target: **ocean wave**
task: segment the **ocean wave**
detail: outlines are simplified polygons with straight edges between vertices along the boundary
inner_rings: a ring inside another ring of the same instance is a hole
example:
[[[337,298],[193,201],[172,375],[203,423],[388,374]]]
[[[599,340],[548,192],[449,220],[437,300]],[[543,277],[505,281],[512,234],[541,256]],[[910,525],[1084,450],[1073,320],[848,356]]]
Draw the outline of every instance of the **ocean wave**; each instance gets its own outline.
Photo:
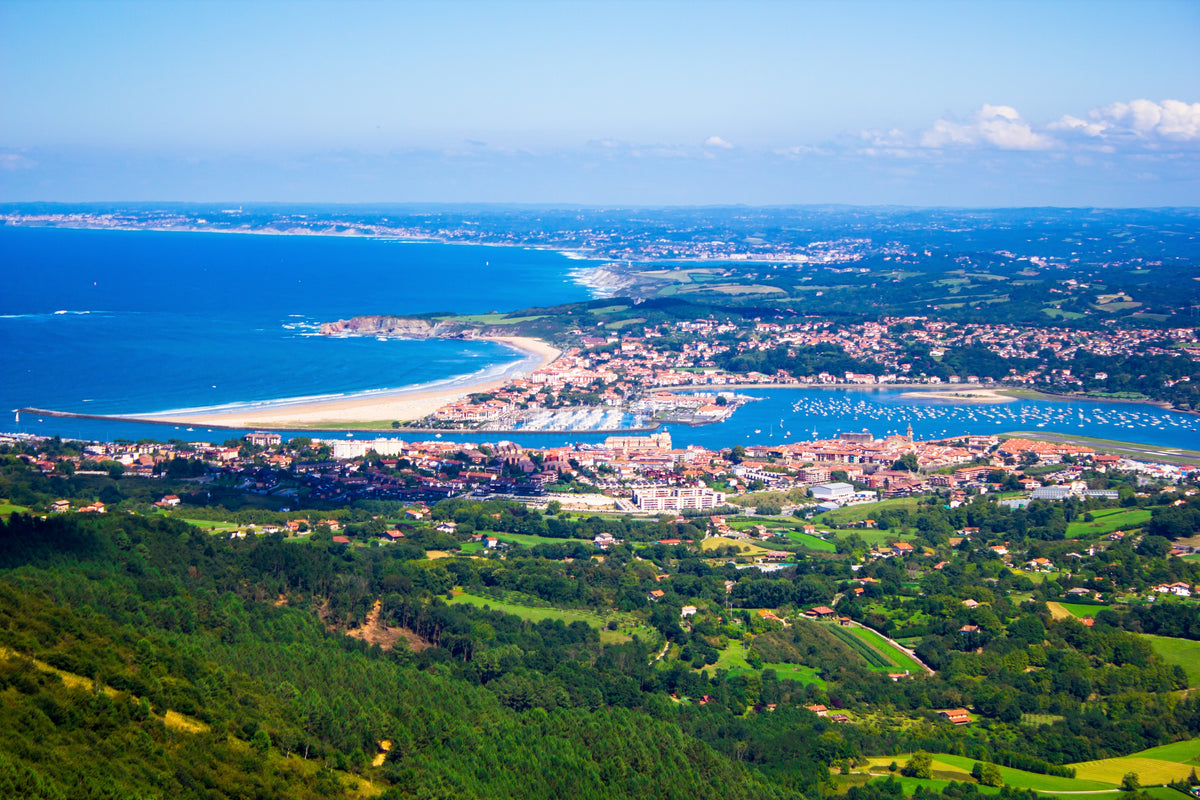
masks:
[[[53,312],[41,312],[18,314],[0,314],[0,319],[48,319],[61,316],[78,316],[107,313],[102,311],[80,310],[58,310]]]

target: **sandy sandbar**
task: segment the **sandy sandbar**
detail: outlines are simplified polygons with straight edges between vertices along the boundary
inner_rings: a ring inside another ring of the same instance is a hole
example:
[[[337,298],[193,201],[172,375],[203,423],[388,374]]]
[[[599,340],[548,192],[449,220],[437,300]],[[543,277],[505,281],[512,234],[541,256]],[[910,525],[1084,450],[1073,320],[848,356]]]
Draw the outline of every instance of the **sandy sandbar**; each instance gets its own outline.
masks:
[[[139,418],[191,425],[212,425],[228,427],[273,428],[337,426],[352,423],[391,421],[407,422],[423,418],[445,405],[473,393],[488,392],[504,386],[518,374],[543,367],[558,358],[561,352],[544,341],[526,337],[485,337],[538,357],[540,362],[534,367],[517,363],[503,373],[476,384],[463,384],[428,390],[398,390],[393,393],[377,393],[306,402],[290,403],[284,400],[277,405],[256,406],[217,411],[175,412],[135,415]]]
[[[911,391],[905,392],[900,396],[912,398],[929,398],[949,400],[966,403],[987,404],[1013,402],[1016,398],[998,391],[987,389],[972,389],[948,390],[920,391]]]

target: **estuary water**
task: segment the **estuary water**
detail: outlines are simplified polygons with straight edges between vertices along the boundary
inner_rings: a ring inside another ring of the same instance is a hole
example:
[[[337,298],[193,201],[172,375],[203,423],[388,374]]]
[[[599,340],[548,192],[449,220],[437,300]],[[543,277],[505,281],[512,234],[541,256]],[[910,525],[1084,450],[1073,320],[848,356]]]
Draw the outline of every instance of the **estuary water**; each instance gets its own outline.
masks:
[[[0,375],[0,430],[83,438],[181,438],[194,441],[222,441],[241,432],[107,421],[11,415],[10,408],[35,407],[102,415],[144,413],[477,381],[523,357],[503,345],[487,342],[322,337],[315,334],[318,323],[360,314],[447,311],[482,313],[589,299],[589,291],[571,278],[572,271],[589,264],[553,252],[529,249],[406,242],[365,238],[0,227]],[[918,439],[1022,430],[1134,441],[1164,448],[1200,449],[1200,417],[1166,411],[1149,404],[1023,400],[998,404],[964,404],[890,391],[791,389],[750,389],[740,393],[757,397],[724,422],[703,427],[670,426],[674,442],[717,448],[739,444],[794,442],[866,429],[878,436],[903,431],[910,423]],[[606,434],[444,435],[455,442],[507,438],[537,447],[602,440]]]

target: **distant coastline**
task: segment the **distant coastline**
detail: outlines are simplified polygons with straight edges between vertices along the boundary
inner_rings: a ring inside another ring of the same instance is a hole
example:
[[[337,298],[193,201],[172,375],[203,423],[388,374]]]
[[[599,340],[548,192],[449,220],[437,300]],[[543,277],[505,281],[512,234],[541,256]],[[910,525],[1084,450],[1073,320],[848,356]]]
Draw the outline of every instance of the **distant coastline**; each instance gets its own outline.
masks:
[[[515,248],[557,253],[570,260],[599,260],[586,249],[566,246],[528,243],[453,239],[438,235],[407,232],[403,233],[354,229],[343,231],[297,227],[283,229],[271,227],[247,228],[227,228],[197,224],[175,225],[89,224],[81,220],[67,223],[37,221],[18,216],[15,220],[12,215],[0,215],[0,224],[12,227],[107,231],[181,233],[205,233],[280,236],[307,236],[360,239],[374,239],[410,243],[425,243],[469,246]]]

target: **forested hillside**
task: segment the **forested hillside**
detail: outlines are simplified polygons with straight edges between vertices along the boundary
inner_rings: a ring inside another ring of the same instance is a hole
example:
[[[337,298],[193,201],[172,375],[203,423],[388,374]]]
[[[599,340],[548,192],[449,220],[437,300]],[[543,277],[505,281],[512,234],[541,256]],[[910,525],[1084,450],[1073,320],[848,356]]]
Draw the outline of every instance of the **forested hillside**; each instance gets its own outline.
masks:
[[[829,540],[798,531],[805,521],[778,517],[734,522],[766,530],[789,560],[773,572],[747,568],[750,557],[695,519],[584,516],[500,500],[458,499],[437,503],[421,521],[406,520],[403,506],[381,502],[334,512],[149,507],[141,497],[190,484],[129,477],[44,475],[9,457],[0,487],[41,512],[59,498],[107,492],[114,502],[108,513],[8,513],[0,521],[0,796],[43,798],[646,797],[813,798],[847,792],[870,758],[924,751],[1069,780],[1077,764],[1200,737],[1193,641],[1200,638],[1195,601],[1154,595],[1154,586],[1197,583],[1200,564],[1170,554],[1172,544],[1196,533],[1197,500],[1183,491],[1134,492],[1123,477],[1102,478],[1119,496],[1008,508],[983,495],[957,507],[910,498],[873,507],[873,529],[836,515],[823,518]],[[270,522],[294,515],[342,522],[338,541],[324,522],[311,532],[250,535],[202,530],[182,515],[206,525],[238,515]],[[1020,569],[1036,559],[1072,567],[1040,572]],[[953,724],[938,711],[968,709],[969,725]],[[600,533],[615,538],[606,551],[590,543]],[[1137,536],[1111,533],[1119,525],[1141,525]],[[908,544],[905,557],[879,553]]]
[[[279,589],[307,598],[344,574],[327,551],[268,541],[226,543],[174,522],[134,517],[34,519],[18,515],[0,526],[0,548],[3,659],[0,663],[4,724],[0,739],[0,783],[4,796],[39,798],[263,797],[316,798],[382,790],[385,797],[725,797],[768,798],[791,796],[673,726],[635,711],[599,704],[513,710],[476,682],[461,679],[436,655],[419,659],[402,650],[387,653],[325,628],[314,613],[289,607]],[[371,767],[383,741],[391,742],[381,767]]]

